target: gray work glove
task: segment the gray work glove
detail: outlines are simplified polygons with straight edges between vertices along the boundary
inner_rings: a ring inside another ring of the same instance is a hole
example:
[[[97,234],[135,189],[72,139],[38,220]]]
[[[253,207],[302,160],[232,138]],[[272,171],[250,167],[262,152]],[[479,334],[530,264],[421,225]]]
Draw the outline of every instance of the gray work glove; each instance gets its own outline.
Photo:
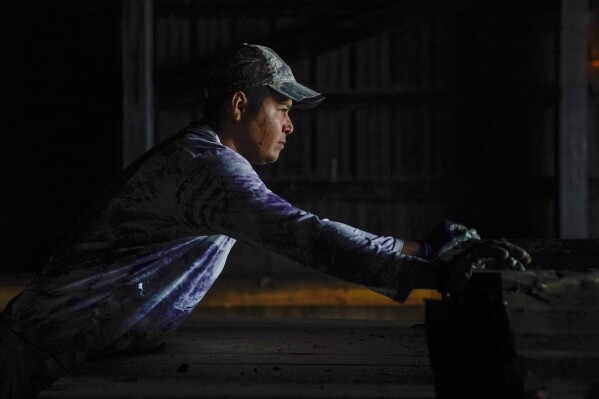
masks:
[[[423,240],[418,241],[423,248],[424,258],[431,259],[435,258],[458,247],[462,244],[469,241],[480,241],[481,239],[476,230],[465,226],[445,219],[436,225],[428,236]]]
[[[442,254],[431,262],[438,264],[439,270],[439,277],[437,285],[437,290],[444,294],[451,294],[459,291],[463,289],[470,278],[474,269],[515,270],[525,270],[525,266],[531,263],[531,257],[524,249],[503,239],[494,240],[470,241]]]

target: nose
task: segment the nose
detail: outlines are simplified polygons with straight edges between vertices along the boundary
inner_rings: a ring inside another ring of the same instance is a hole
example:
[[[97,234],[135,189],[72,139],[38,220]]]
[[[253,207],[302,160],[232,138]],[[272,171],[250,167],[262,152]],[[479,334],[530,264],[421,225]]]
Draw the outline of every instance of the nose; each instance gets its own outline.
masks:
[[[294,129],[293,124],[290,117],[288,116],[283,126],[283,130],[284,134],[289,135],[293,132]]]

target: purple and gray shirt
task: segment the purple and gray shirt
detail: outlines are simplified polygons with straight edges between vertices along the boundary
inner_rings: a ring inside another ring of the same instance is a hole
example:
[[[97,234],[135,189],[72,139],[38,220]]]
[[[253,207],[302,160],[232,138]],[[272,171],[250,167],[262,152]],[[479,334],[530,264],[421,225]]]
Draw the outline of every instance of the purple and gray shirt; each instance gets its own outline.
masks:
[[[295,207],[268,189],[245,158],[220,143],[217,134],[207,125],[198,124],[190,127],[157,146],[134,163],[111,185],[80,224],[65,245],[51,260],[49,265],[2,314],[2,320],[17,334],[40,347],[67,369],[88,357],[102,352],[154,346],[181,324],[208,291],[223,269],[228,253],[237,240],[280,253],[300,263],[348,281],[361,284],[400,301],[405,299],[428,263],[419,258],[401,254],[403,241],[393,237],[374,235],[340,223],[327,220]]]

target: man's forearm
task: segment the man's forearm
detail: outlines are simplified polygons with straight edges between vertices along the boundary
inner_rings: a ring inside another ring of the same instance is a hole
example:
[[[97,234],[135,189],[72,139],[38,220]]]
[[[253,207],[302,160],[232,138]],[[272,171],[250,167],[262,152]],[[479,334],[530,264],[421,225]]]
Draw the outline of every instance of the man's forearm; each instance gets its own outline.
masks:
[[[422,257],[424,256],[424,253],[422,245],[417,241],[409,240],[405,240],[404,243],[401,253],[407,255]]]
[[[430,264],[424,265],[422,270],[420,271],[418,279],[416,280],[414,288],[437,289],[440,285],[440,280],[443,278],[440,274],[439,265],[431,263]],[[402,254],[424,258],[424,249],[419,241],[405,240],[402,250]]]

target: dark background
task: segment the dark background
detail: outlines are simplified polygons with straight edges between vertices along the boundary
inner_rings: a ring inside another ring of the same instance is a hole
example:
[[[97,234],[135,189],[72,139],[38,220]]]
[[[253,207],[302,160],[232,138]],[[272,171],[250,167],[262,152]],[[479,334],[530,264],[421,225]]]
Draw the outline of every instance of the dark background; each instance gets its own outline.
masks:
[[[121,168],[120,143],[122,112],[120,54],[120,2],[110,0],[105,2],[49,1],[2,2],[0,6],[3,75],[1,125],[2,131],[0,187],[2,192],[0,239],[2,243],[1,270],[38,270],[95,198]]]
[[[483,2],[460,0],[428,8],[404,2],[414,9],[396,9],[398,20],[374,13],[371,19],[360,20],[365,2],[249,2],[155,1],[156,142],[167,137],[199,116],[201,77],[189,84],[171,79],[173,55],[160,50],[178,45],[167,32],[193,10],[218,29],[228,29],[218,22],[227,17],[237,28],[210,40],[213,46],[195,43],[202,51],[191,51],[191,59],[179,61],[189,67],[198,66],[196,76],[201,76],[214,53],[240,40],[270,45],[290,62],[300,81],[323,91],[328,98],[324,105],[309,115],[297,115],[295,140],[278,164],[258,169],[269,186],[302,208],[375,232],[417,239],[444,216],[478,228],[484,237],[557,238],[556,209],[556,164],[559,92],[559,1]],[[0,4],[2,87],[0,124],[2,128],[0,232],[1,250],[0,271],[22,272],[40,270],[55,248],[122,166],[122,142],[121,1],[11,1]],[[394,86],[360,86],[361,69],[388,75]],[[327,150],[331,146],[347,149],[337,161],[342,165],[338,179],[330,177]],[[347,87],[328,82],[321,76],[334,61],[339,74],[348,73]],[[329,146],[321,140],[336,122],[341,127]],[[372,2],[374,11],[403,2]],[[593,145],[596,131],[590,130],[589,158],[598,151]],[[599,227],[591,216],[590,237],[599,237]],[[369,158],[359,158],[365,144],[374,146]],[[398,68],[381,72],[379,58]],[[426,65],[402,66],[410,60],[426,59]],[[382,137],[378,143],[364,142],[370,134]],[[398,49],[385,55],[380,43]],[[412,72],[427,69],[429,81]],[[389,156],[391,147],[403,153],[402,157]],[[354,25],[334,25],[336,19],[347,20]],[[591,198],[591,215],[597,213]],[[279,261],[265,257],[264,263]],[[410,18],[422,24],[408,24]]]

